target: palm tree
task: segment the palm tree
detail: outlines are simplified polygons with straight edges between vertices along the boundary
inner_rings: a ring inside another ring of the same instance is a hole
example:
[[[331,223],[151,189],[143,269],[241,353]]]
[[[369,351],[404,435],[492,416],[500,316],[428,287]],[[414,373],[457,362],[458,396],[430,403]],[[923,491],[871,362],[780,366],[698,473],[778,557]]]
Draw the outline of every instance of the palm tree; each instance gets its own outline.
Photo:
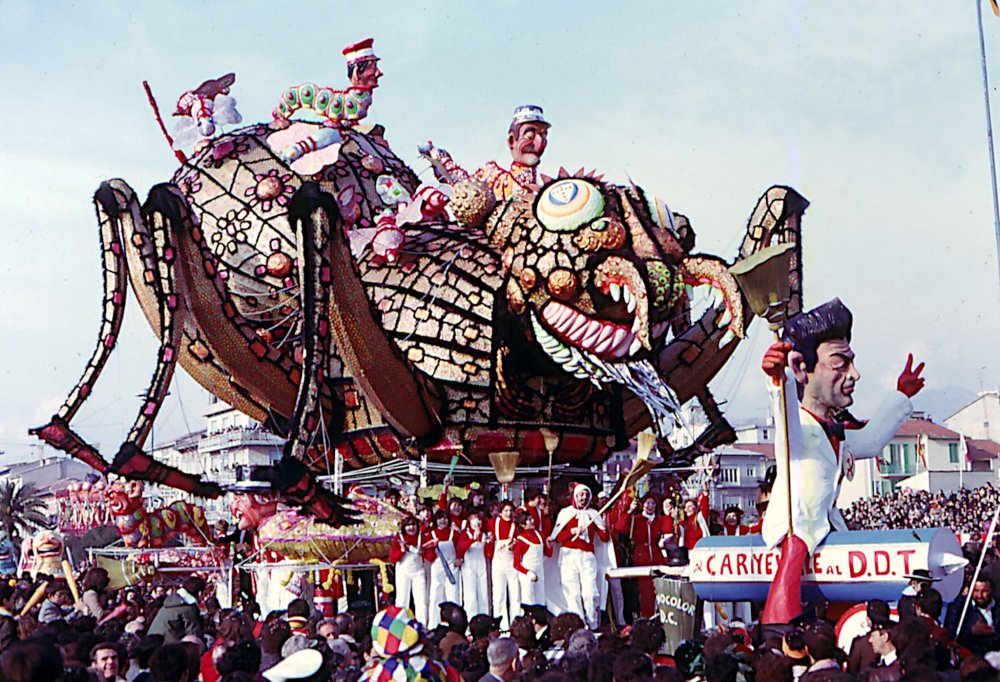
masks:
[[[13,481],[0,482],[0,529],[5,530],[8,536],[18,547],[22,538],[32,534],[40,528],[48,528],[50,525],[42,492],[32,483],[20,485]]]

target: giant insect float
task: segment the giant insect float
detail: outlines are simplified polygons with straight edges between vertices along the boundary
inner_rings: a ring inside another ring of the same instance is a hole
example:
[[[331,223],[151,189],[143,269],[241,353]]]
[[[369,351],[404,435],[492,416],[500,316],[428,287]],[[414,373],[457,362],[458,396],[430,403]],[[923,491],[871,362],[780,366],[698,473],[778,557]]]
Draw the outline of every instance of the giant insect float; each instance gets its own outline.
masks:
[[[102,249],[104,289],[103,319],[97,347],[81,378],[49,423],[31,432],[103,472],[170,485],[198,495],[218,496],[220,487],[155,461],[143,448],[178,363],[211,393],[287,439],[286,455],[267,476],[286,501],[335,526],[355,517],[347,504],[315,481],[337,452],[349,469],[423,455],[435,462],[460,454],[473,464],[488,464],[490,453],[517,450],[523,464],[600,462],[651,423],[659,431],[660,451],[669,464],[680,466],[735,436],[707,387],[741,341],[753,317],[723,258],[697,252],[691,223],[638,185],[615,185],[590,174],[564,172],[526,194],[495,205],[482,185],[470,180],[455,186],[446,210],[414,211],[413,202],[426,195],[414,171],[389,147],[383,127],[344,117],[315,122],[289,120],[316,106],[315,101],[277,108],[275,119],[204,139],[168,182],[154,186],[143,204],[124,180],[105,181],[94,195]],[[72,419],[93,389],[119,337],[128,279],[160,343],[156,368],[131,431],[110,462],[71,427]],[[751,213],[735,263],[768,245],[794,243],[791,314],[801,308],[800,218],[809,203],[789,187],[775,186],[765,191]],[[666,437],[683,402],[698,399],[710,422],[691,447],[674,449]],[[551,453],[542,432],[559,435]],[[293,88],[300,100],[314,89]],[[695,299],[710,303],[695,315]]]

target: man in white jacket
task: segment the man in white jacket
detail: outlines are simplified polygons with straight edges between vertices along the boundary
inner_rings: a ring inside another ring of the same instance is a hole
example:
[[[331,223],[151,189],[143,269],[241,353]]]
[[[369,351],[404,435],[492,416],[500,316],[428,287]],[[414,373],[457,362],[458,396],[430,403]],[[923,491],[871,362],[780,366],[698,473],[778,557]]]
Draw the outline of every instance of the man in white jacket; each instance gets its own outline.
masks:
[[[838,298],[792,318],[785,325],[783,342],[773,344],[765,354],[761,367],[770,378],[769,386],[778,428],[775,451],[777,474],[761,533],[770,549],[780,545],[782,556],[761,617],[762,624],[786,623],[801,612],[801,573],[808,555],[823,541],[830,530],[848,530],[835,504],[844,478],[853,479],[855,460],[877,456],[912,412],[910,400],[923,386],[923,363],[912,369],[912,354],[897,382],[897,391],[886,398],[870,422],[859,422],[846,411],[852,404],[855,385],[860,378],[851,344],[852,314]],[[788,436],[786,441],[781,426],[787,413]],[[782,404],[782,383],[789,385]]]

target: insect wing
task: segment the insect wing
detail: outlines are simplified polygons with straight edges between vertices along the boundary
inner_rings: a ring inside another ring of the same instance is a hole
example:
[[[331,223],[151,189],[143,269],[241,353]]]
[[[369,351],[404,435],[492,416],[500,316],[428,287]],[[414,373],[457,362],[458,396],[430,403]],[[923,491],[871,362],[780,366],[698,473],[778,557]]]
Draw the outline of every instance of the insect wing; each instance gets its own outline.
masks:
[[[188,146],[202,137],[202,135],[194,118],[190,117],[180,117],[173,129],[174,149],[180,150]]]
[[[216,124],[225,125],[238,124],[243,120],[241,114],[237,111],[235,98],[229,96],[221,95],[214,99],[214,110],[213,117]]]

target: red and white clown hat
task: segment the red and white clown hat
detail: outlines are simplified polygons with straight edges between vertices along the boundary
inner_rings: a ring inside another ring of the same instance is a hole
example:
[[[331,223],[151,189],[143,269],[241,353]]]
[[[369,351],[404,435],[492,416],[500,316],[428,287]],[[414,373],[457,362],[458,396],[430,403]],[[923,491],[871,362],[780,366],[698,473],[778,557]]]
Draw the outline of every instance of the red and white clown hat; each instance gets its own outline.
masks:
[[[582,483],[573,481],[568,485],[571,497],[572,506],[576,508],[588,508],[592,497],[592,492],[589,487]],[[584,507],[578,507],[575,498],[576,489],[581,487],[585,489],[588,494],[587,500]]]
[[[379,59],[375,54],[373,48],[373,38],[369,38],[350,45],[343,49],[343,54],[348,65],[364,61],[376,61]]]

